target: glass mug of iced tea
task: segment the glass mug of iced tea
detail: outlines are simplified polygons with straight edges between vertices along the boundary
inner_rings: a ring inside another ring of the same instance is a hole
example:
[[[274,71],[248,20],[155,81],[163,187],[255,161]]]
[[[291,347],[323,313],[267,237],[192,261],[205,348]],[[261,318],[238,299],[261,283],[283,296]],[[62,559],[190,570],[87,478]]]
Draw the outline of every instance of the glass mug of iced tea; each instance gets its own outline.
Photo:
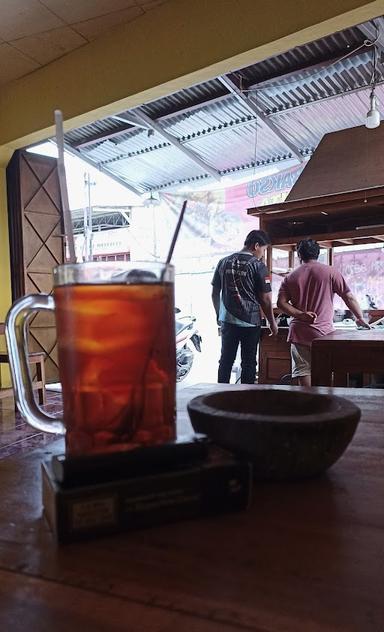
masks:
[[[89,262],[77,264],[65,264],[55,268],[53,295],[31,295],[21,298],[12,306],[7,317],[6,332],[12,377],[18,408],[25,419],[34,427],[45,432],[65,433],[67,455],[83,455],[167,442],[175,438],[175,397],[176,377],[174,299],[174,271],[173,266],[161,263],[117,262]],[[64,409],[63,420],[54,418],[44,413],[37,405],[34,398],[27,360],[26,334],[28,321],[32,314],[41,310],[54,310],[56,319],[59,369]]]

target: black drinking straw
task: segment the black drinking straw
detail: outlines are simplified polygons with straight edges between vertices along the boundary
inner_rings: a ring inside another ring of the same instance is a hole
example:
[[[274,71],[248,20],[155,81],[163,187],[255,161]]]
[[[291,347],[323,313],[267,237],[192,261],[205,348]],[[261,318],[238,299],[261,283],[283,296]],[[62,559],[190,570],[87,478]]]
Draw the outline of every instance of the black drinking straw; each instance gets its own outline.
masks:
[[[186,208],[187,204],[187,200],[186,199],[183,203],[181,211],[179,217],[171,243],[167,257],[166,261],[166,265],[170,263],[173,253],[178,236],[181,225]]]
[[[163,284],[166,271],[166,266],[170,263],[173,253],[183,219],[184,215],[187,205],[187,199],[183,203],[182,207],[175,230],[172,239],[166,261],[160,277]],[[159,333],[163,324],[161,319],[158,319],[158,326],[154,336],[154,341],[147,358],[144,368],[143,372],[143,376],[140,382],[143,386],[145,383],[145,378],[150,362],[153,357],[156,348],[155,342],[158,338]],[[141,407],[141,415],[143,414],[143,410],[144,402],[142,398]],[[137,425],[137,424],[136,424],[132,431],[132,437],[134,433]],[[167,307],[165,303],[165,308]],[[144,389],[141,390],[144,392]]]

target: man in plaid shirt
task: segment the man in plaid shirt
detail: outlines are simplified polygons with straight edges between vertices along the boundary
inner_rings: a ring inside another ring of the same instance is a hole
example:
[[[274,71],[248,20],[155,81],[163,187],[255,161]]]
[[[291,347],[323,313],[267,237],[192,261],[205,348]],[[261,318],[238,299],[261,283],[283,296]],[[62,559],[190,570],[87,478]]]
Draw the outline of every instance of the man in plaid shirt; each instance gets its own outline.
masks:
[[[272,336],[277,334],[277,325],[274,317],[271,298],[271,285],[269,273],[262,259],[265,251],[270,241],[268,235],[264,231],[253,230],[246,237],[243,249],[220,260],[216,267],[212,281],[212,301],[215,309],[217,320],[221,327],[222,346],[218,374],[218,383],[229,383],[233,365],[239,344],[241,351],[241,383],[254,384],[256,375],[256,355],[261,329],[261,319],[260,306],[268,321]]]

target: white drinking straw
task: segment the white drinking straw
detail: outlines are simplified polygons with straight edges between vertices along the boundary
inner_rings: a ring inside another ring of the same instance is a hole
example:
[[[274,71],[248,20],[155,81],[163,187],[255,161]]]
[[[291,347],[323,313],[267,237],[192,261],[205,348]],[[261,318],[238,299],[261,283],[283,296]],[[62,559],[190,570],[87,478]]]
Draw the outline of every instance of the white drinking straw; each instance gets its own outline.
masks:
[[[58,150],[58,174],[61,199],[64,223],[64,230],[67,242],[69,253],[69,257],[68,261],[75,264],[76,260],[72,222],[69,206],[67,185],[64,160],[64,144],[63,121],[63,116],[61,110],[55,110],[54,114],[55,118],[56,135],[56,139]]]

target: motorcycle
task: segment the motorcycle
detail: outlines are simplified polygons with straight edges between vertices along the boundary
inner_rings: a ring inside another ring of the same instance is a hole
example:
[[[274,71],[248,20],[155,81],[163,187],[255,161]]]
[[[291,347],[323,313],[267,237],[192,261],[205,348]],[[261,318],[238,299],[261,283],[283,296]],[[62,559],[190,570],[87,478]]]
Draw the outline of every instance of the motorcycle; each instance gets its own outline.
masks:
[[[189,373],[192,367],[194,359],[195,351],[201,352],[201,345],[202,339],[198,332],[196,325],[196,318],[189,315],[182,315],[180,309],[175,308],[176,352],[176,379],[178,382],[184,379]]]

